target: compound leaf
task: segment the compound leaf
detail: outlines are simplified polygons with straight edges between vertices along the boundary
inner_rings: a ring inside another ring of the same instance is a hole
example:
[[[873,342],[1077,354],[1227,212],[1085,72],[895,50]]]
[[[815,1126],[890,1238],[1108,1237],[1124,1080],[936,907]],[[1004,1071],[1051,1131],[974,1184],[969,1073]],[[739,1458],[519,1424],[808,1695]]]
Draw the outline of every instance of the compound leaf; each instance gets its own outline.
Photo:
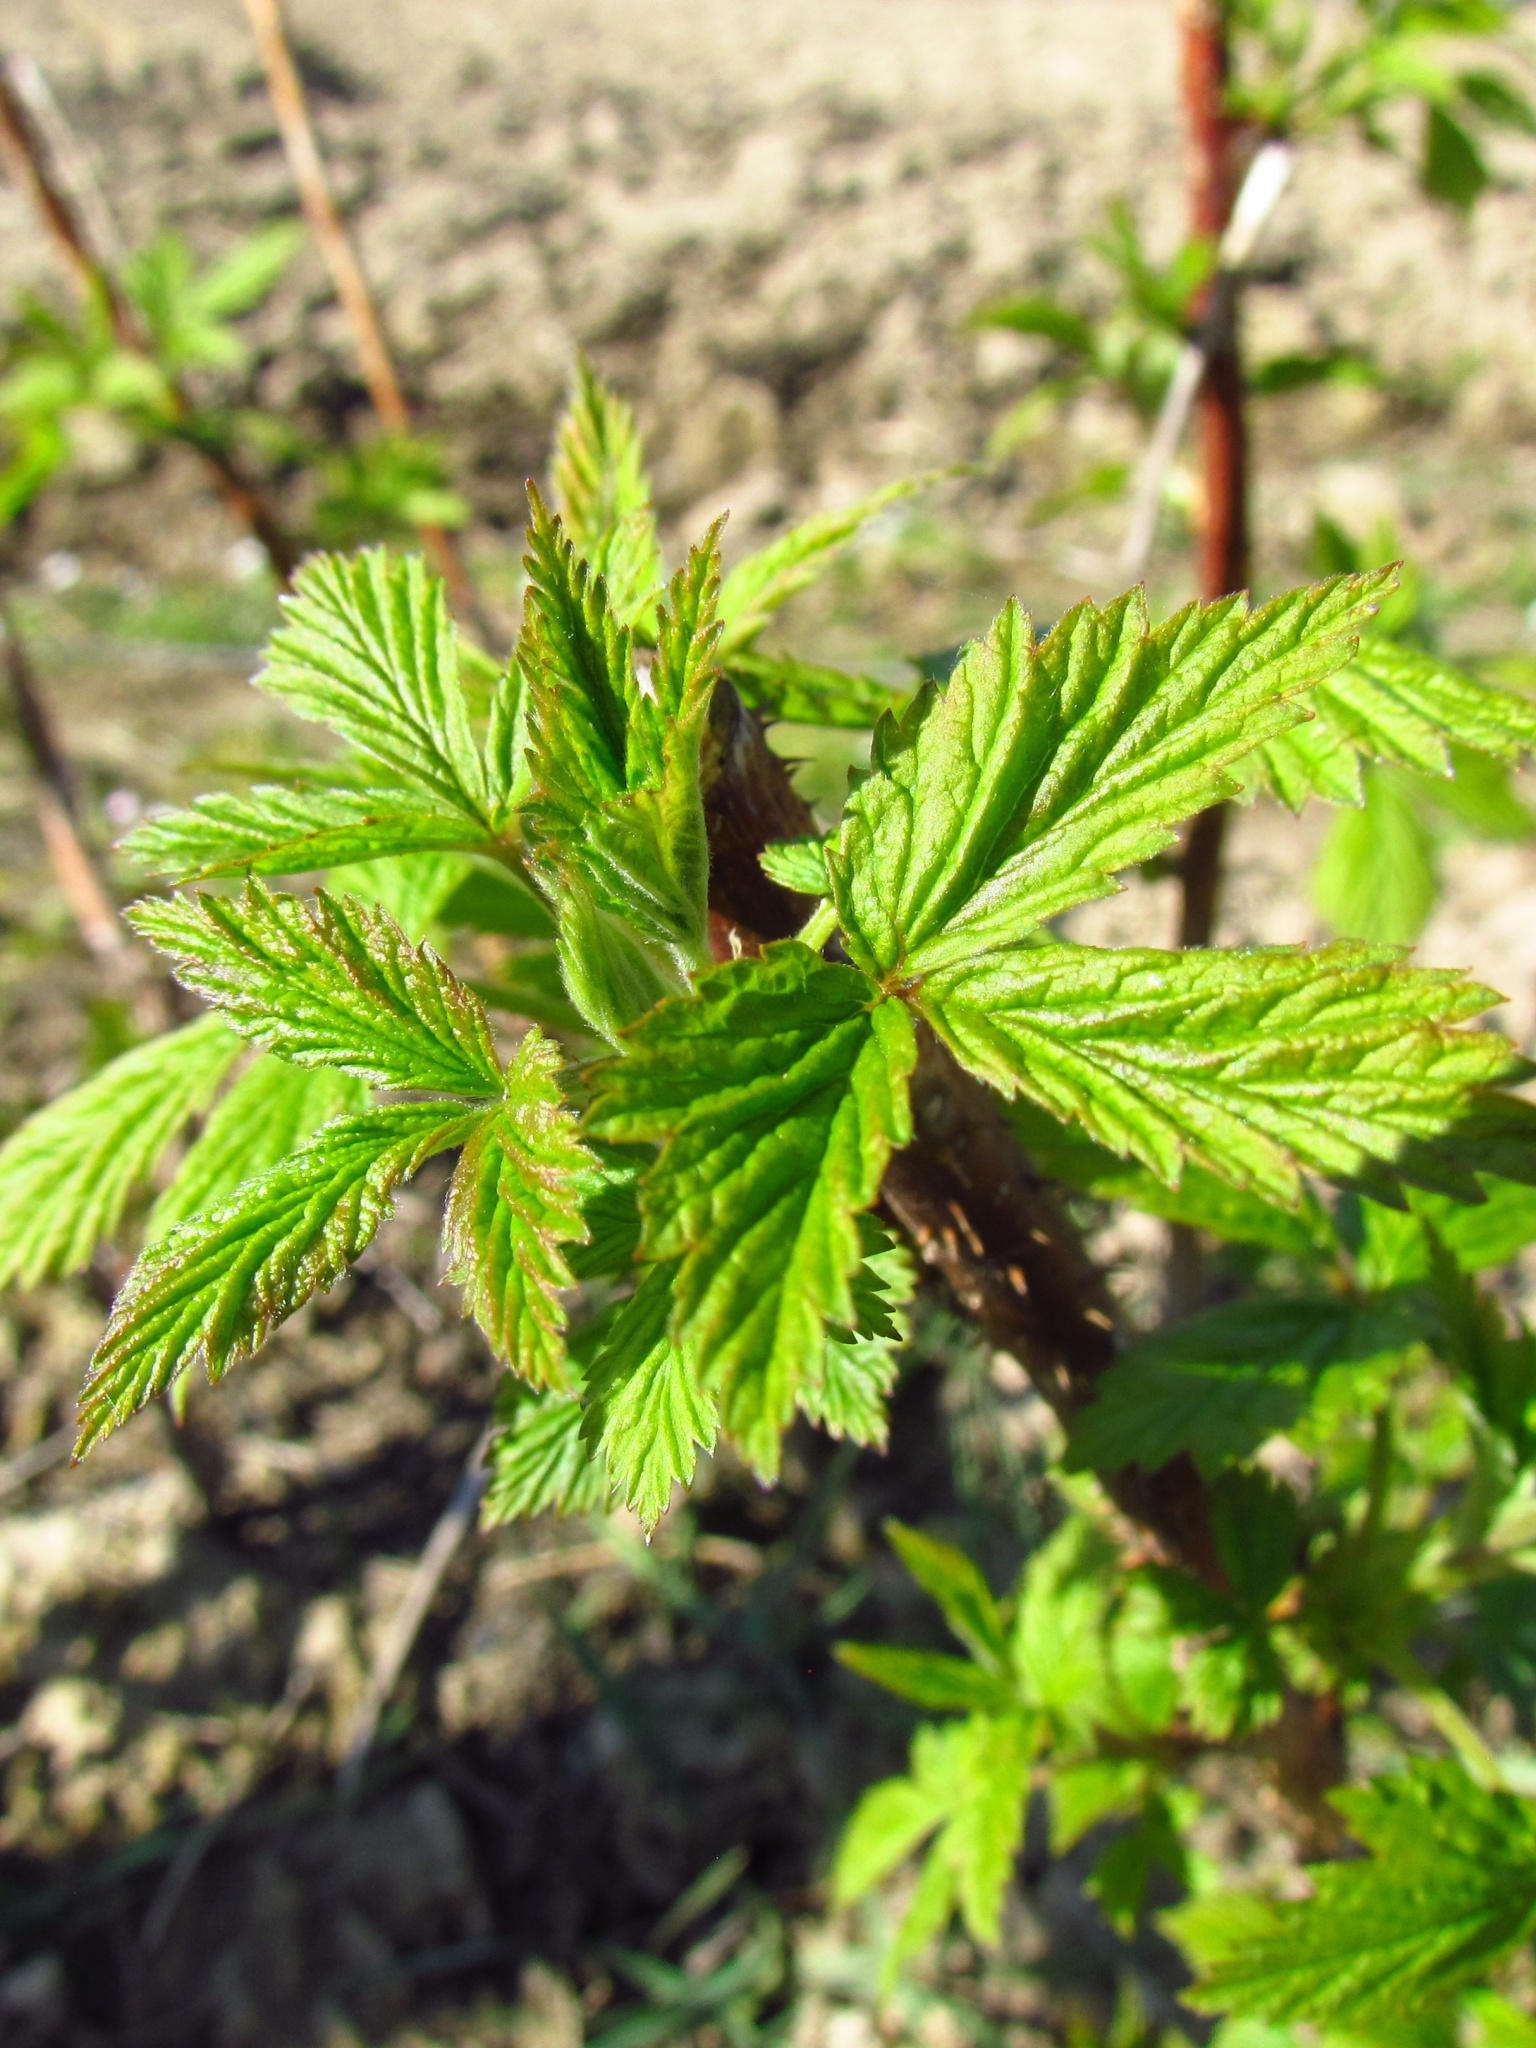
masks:
[[[625,626],[639,624],[659,593],[664,576],[642,446],[630,407],[598,379],[584,359],[578,358],[570,403],[558,427],[551,475],[556,507],[577,551],[605,581],[610,606]]]
[[[356,898],[317,892],[313,906],[251,880],[238,898],[205,895],[141,901],[128,914],[133,927],[177,961],[178,978],[213,1002],[242,1034],[297,1065],[332,1065],[380,1086],[481,1096],[501,1094],[502,1076],[481,1002],[426,946],[412,945],[386,914]]]
[[[218,793],[197,798],[189,808],[149,819],[124,838],[122,850],[146,868],[179,883],[230,874],[298,874],[390,855],[474,847],[485,837],[461,812],[447,812],[411,802],[400,790],[352,789],[297,791],[275,786],[258,786],[246,796]]]
[[[1479,1200],[1467,1166],[1490,1165],[1482,1125],[1500,1112],[1521,1129],[1524,1104],[1485,1093],[1524,1076],[1526,1063],[1496,1034],[1454,1028],[1498,1000],[1493,993],[1446,971],[1403,967],[1393,951],[1340,943],[1312,951],[1166,952],[1051,946],[1023,947],[930,975],[921,987],[921,1009],[968,1067],[1007,1095],[1020,1093],[1176,1186],[1187,1155],[1233,1183],[1289,1205],[1299,1199],[1302,1168],[1377,1192],[1395,1204],[1397,1178]]]
[[[481,836],[488,828],[484,771],[472,734],[460,673],[457,641],[440,580],[428,575],[420,560],[371,549],[353,556],[317,555],[300,567],[292,595],[283,600],[285,622],[268,643],[264,665],[253,681],[302,717],[328,724],[354,746],[389,768],[411,788],[471,822]]]
[[[204,1109],[239,1054],[241,1041],[219,1017],[207,1015],[124,1054],[31,1117],[0,1148],[0,1284],[33,1285],[83,1269],[121,1221],[128,1204],[184,1124]]]
[[[1002,1616],[981,1572],[972,1559],[963,1552],[888,1517],[883,1530],[910,1575],[939,1606],[951,1630],[982,1665],[997,1673],[1006,1668],[1008,1655]]]
[[[118,1295],[81,1395],[79,1454],[180,1378],[201,1357],[214,1382],[234,1363],[255,1353],[274,1328],[310,1297],[330,1287],[367,1246],[392,1205],[394,1189],[429,1157],[469,1137],[479,1115],[454,1104],[431,1102],[378,1108],[332,1123],[278,1165],[242,1185],[218,1208],[172,1227],[142,1254]]]
[[[792,1415],[809,1359],[819,1357],[829,1319],[853,1330],[858,1315],[852,1284],[863,1255],[858,1216],[874,1202],[891,1150],[911,1140],[906,1083],[916,1057],[911,1020],[901,1004],[881,999],[862,976],[789,940],[701,975],[693,998],[670,998],[624,1034],[625,1055],[601,1068],[592,1128],[616,1142],[659,1142],[662,1153],[642,1178],[647,1258],[679,1261],[672,1334],[698,1352],[705,1384],[718,1393],[723,1424],[762,1474],[777,1470],[779,1434]]]
[[[558,1293],[574,1281],[561,1246],[585,1241],[581,1193],[596,1164],[577,1136],[575,1116],[565,1106],[557,1078],[561,1062],[560,1051],[535,1026],[527,1031],[507,1068],[503,1103],[479,1124],[464,1146],[449,1192],[444,1235],[451,1262],[449,1277],[464,1285],[466,1308],[483,1330],[495,1355],[535,1387],[564,1387],[564,1311]]]
[[[1242,596],[1187,607],[1154,631],[1139,590],[1104,608],[1075,607],[1039,647],[1017,602],[1005,608],[986,640],[967,648],[945,686],[929,685],[900,718],[883,717],[875,732],[871,772],[852,793],[830,867],[850,957],[878,977],[915,973],[1017,941],[1048,917],[1113,889],[1113,872],[1166,848],[1176,822],[1234,789],[1227,769],[1262,741],[1306,716],[1296,697],[1349,657],[1358,627],[1391,579],[1386,572],[1335,578],[1250,612]]]
[[[335,1116],[361,1113],[368,1105],[367,1087],[350,1077],[328,1069],[308,1070],[267,1054],[257,1057],[217,1104],[149,1216],[149,1229],[154,1235],[224,1200],[242,1183],[279,1162]]]
[[[1478,1977],[1536,1927],[1536,1815],[1529,1801],[1477,1787],[1455,1763],[1417,1760],[1404,1773],[1334,1797],[1354,1834],[1375,1853],[1367,1860],[1313,1865],[1311,1899],[1275,1902],[1230,1891],[1184,1906],[1166,1919],[1199,1967],[1199,1979],[1184,1996],[1198,2008],[1281,2022],[1304,2020],[1361,2031],[1416,2017],[1427,2004],[1441,2004]]]

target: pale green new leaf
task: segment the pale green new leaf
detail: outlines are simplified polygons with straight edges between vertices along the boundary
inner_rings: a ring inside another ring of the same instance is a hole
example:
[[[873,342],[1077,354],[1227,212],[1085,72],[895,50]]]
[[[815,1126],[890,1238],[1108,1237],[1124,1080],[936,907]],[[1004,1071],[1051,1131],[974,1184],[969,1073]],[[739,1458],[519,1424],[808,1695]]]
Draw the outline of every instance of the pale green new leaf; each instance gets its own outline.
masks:
[[[1139,1160],[1172,1186],[1189,1156],[1235,1184],[1288,1204],[1299,1199],[1302,1169],[1393,1194],[1397,1178],[1479,1199],[1466,1167],[1493,1164],[1483,1151],[1485,1119],[1506,1114],[1512,1130],[1526,1123],[1525,1105],[1486,1093],[1525,1076],[1526,1064],[1497,1034],[1455,1028],[1499,999],[1451,971],[1404,968],[1393,951],[1340,943],[1313,951],[1184,952],[1027,946],[929,975],[921,990],[920,1007],[965,1065],[1006,1095],[1022,1093],[1064,1120],[1077,1120],[1101,1145]]]
[[[990,1947],[999,1937],[1002,1900],[1023,1833],[1024,1804],[1035,1737],[1031,1719],[1019,1713],[975,1714],[963,1722],[920,1728],[913,1741],[909,1775],[873,1786],[860,1803],[841,1842],[833,1873],[834,1903],[848,1905],[883,1879],[937,1828],[916,1898],[896,1941],[897,1957],[911,1954],[939,1931],[957,1904],[972,1938]]]
[[[446,812],[412,801],[402,790],[295,790],[261,785],[245,796],[220,793],[199,797],[189,808],[149,819],[124,838],[121,850],[148,869],[179,883],[235,873],[299,874],[390,855],[478,846],[486,836],[459,812]]]
[[[822,898],[831,892],[826,860],[827,840],[818,836],[772,842],[759,854],[759,864],[770,879],[797,893]]]
[[[940,1607],[950,1628],[982,1666],[997,1674],[1007,1668],[1008,1651],[1002,1615],[978,1567],[964,1552],[889,1518],[883,1530],[910,1575]]]
[[[720,615],[725,628],[721,646],[722,659],[747,648],[783,604],[819,579],[836,555],[872,517],[920,488],[918,481],[903,481],[875,492],[843,508],[812,516],[737,564],[724,581],[720,597]]]
[[[414,557],[396,557],[378,548],[350,557],[317,555],[300,567],[292,595],[283,600],[285,622],[271,640],[255,683],[300,715],[329,725],[350,743],[400,776],[409,788],[485,832],[488,828],[485,776],[472,731],[460,675],[457,642],[441,583]]]
[[[1427,2006],[1450,2000],[1536,1929],[1536,1811],[1529,1801],[1476,1786],[1456,1764],[1418,1759],[1404,1773],[1334,1797],[1354,1835],[1375,1852],[1368,1860],[1311,1865],[1312,1898],[1277,1902],[1230,1891],[1191,1903],[1166,1919],[1199,1968],[1197,1983],[1182,1995],[1198,2008],[1281,2022],[1304,2020],[1364,2033],[1416,2017]]]
[[[221,1019],[209,1014],[122,1055],[27,1120],[0,1148],[0,1284],[34,1285],[88,1266],[98,1244],[117,1228],[134,1193],[144,1185],[181,1127],[205,1108],[241,1050],[239,1039]]]
[[[639,624],[659,594],[664,575],[642,446],[630,407],[596,377],[585,360],[578,358],[570,403],[558,427],[551,475],[556,507],[578,552],[606,582],[610,604],[624,625]]]
[[[508,1379],[498,1397],[497,1416],[500,1425],[487,1453],[488,1481],[481,1514],[482,1526],[492,1527],[546,1513],[569,1515],[596,1513],[606,1504],[610,1489],[606,1470],[582,1440],[583,1408],[579,1397],[556,1390],[535,1392],[523,1381]]]
[[[643,1177],[646,1257],[680,1260],[672,1331],[679,1342],[694,1347],[720,1403],[722,1424],[765,1476],[777,1470],[779,1434],[792,1415],[809,1359],[819,1358],[829,1321],[856,1328],[853,1281],[864,1253],[857,1218],[874,1203],[891,1149],[911,1141],[906,1083],[916,1057],[911,1020],[901,1004],[880,1000],[863,977],[789,940],[700,976],[695,997],[667,1000],[624,1035],[625,1055],[601,1069],[592,1128],[616,1142],[659,1142],[662,1153]]]
[[[225,1200],[240,1184],[281,1161],[333,1117],[358,1114],[368,1107],[368,1091],[362,1083],[329,1069],[306,1070],[271,1055],[259,1055],[220,1100],[149,1216],[152,1236]]]
[[[693,1478],[699,1449],[712,1450],[718,1431],[715,1403],[700,1381],[693,1354],[672,1341],[668,1329],[676,1265],[666,1264],[646,1269],[633,1296],[619,1309],[587,1370],[583,1441],[602,1455],[612,1484],[646,1528],[652,1528],[666,1510],[675,1485],[687,1486]]]
[[[1176,822],[1233,791],[1229,768],[1262,741],[1306,716],[1298,697],[1350,656],[1356,631],[1390,581],[1390,571],[1370,576],[1336,578],[1250,612],[1242,596],[1188,607],[1152,630],[1139,590],[1102,609],[1080,605],[1036,648],[1027,616],[1011,602],[986,638],[967,649],[944,687],[930,685],[900,718],[883,718],[875,733],[871,772],[851,795],[830,869],[850,957],[879,977],[916,973],[1016,942],[1050,916],[1112,890],[1114,872],[1168,846]]]
[[[1396,771],[1371,769],[1363,779],[1363,806],[1341,810],[1333,820],[1312,878],[1313,899],[1330,929],[1337,935],[1379,944],[1408,945],[1418,938],[1434,906],[1439,886],[1435,841],[1421,801],[1409,778]]]
[[[635,939],[663,950],[685,968],[706,962],[708,857],[700,774],[700,748],[715,672],[718,529],[713,529],[675,578],[658,615],[658,647],[641,674],[635,670],[631,641],[607,607],[603,584],[593,579],[535,497],[530,539],[530,579],[520,660],[532,679],[530,726],[535,794],[527,815],[539,866],[552,897],[579,875],[599,908],[627,923]]]
[[[445,1227],[451,1278],[464,1286],[466,1307],[484,1332],[494,1353],[533,1386],[562,1388],[566,1385],[563,1334],[568,1318],[559,1296],[574,1280],[561,1247],[586,1239],[580,1191],[597,1164],[576,1135],[576,1118],[565,1106],[558,1081],[561,1053],[535,1026],[526,1033],[507,1068],[503,1101],[466,1142],[449,1190]]]
[[[744,702],[771,721],[856,730],[872,729],[882,712],[895,710],[910,691],[869,676],[813,664],[788,655],[766,655],[738,650],[729,657],[727,673]]]
[[[244,1036],[298,1065],[329,1065],[385,1087],[480,1096],[501,1094],[502,1076],[480,1000],[427,947],[411,945],[388,916],[357,899],[317,893],[313,904],[272,892],[252,879],[237,898],[205,895],[141,901],[127,915],[136,929],[177,962],[178,979],[208,998]]]
[[[310,1297],[329,1288],[364,1250],[392,1205],[395,1188],[429,1157],[468,1138],[480,1115],[453,1104],[432,1102],[379,1108],[330,1124],[300,1150],[239,1188],[218,1208],[172,1227],[142,1254],[118,1295],[81,1395],[80,1453],[203,1360],[212,1381],[260,1347],[274,1328]]]
[[[1211,1309],[1127,1348],[1097,1383],[1095,1400],[1072,1420],[1065,1462],[1067,1469],[1114,1472],[1133,1462],[1150,1474],[1186,1450],[1209,1479],[1228,1463],[1251,1455],[1268,1436],[1291,1427],[1304,1411],[1316,1382],[1329,1368],[1376,1367],[1408,1350],[1427,1333],[1424,1318],[1398,1297],[1327,1296],[1253,1300]]]
[[[973,1662],[952,1655],[877,1644],[841,1642],[835,1646],[835,1656],[847,1669],[930,1711],[1007,1713],[1019,1704],[1003,1681]]]

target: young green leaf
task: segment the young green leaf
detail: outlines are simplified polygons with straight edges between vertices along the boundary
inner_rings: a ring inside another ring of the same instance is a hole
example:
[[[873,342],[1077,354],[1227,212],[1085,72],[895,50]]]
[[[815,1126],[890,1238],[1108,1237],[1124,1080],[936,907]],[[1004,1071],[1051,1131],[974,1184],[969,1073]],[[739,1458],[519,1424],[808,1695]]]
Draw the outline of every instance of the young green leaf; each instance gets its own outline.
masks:
[[[1377,1366],[1426,1338],[1428,1325],[1410,1303],[1393,1297],[1326,1296],[1252,1300],[1203,1312],[1126,1350],[1097,1384],[1097,1399],[1072,1420],[1065,1469],[1113,1472],[1133,1462],[1151,1474],[1182,1451],[1189,1452],[1209,1479],[1231,1460],[1250,1456],[1268,1436],[1288,1428],[1302,1415],[1318,1377],[1330,1367]]]
[[[205,1108],[241,1050],[239,1039],[220,1018],[208,1015],[122,1055],[30,1118],[0,1148],[0,1283],[31,1287],[48,1278],[65,1276],[88,1265],[99,1243],[117,1228],[135,1191],[148,1180],[161,1156],[187,1121]]]
[[[830,891],[826,860],[827,840],[818,836],[772,842],[759,854],[759,863],[768,877],[794,892],[814,897],[825,897]]]
[[[598,379],[584,359],[578,358],[571,401],[558,427],[551,474],[556,506],[577,550],[607,586],[609,604],[624,625],[638,625],[653,606],[665,578],[641,443],[630,407]]]
[[[904,1960],[937,1934],[958,1905],[971,1937],[987,1946],[997,1943],[1002,1900],[1023,1835],[1024,1800],[1036,1734],[1029,1716],[976,1714],[960,1723],[920,1728],[912,1743],[910,1775],[873,1786],[858,1806],[841,1843],[833,1874],[834,1902],[849,1905],[893,1870],[928,1835],[939,1830],[929,1850],[924,1874],[894,1945],[892,1962]]]
[[[330,1287],[365,1248],[391,1207],[395,1188],[429,1157],[470,1137],[482,1112],[468,1112],[460,1105],[431,1102],[378,1108],[331,1124],[279,1164],[244,1184],[219,1208],[172,1227],[142,1254],[119,1294],[81,1394],[79,1454],[180,1378],[201,1357],[215,1382],[234,1363],[253,1354],[281,1322],[310,1297]]]
[[[250,1065],[218,1103],[173,1178],[152,1209],[148,1223],[152,1236],[222,1202],[242,1183],[278,1163],[335,1116],[360,1114],[369,1104],[364,1084],[329,1069],[309,1070],[263,1054]]]
[[[847,506],[810,517],[736,565],[721,588],[719,611],[725,627],[721,645],[722,659],[749,647],[775,612],[792,597],[819,579],[836,555],[871,518],[921,487],[917,481],[902,481],[875,492]]]
[[[654,1527],[670,1501],[674,1485],[688,1485],[694,1476],[698,1449],[713,1449],[718,1427],[715,1404],[701,1384],[693,1355],[673,1342],[667,1332],[676,1267],[670,1263],[646,1269],[633,1296],[619,1309],[588,1369],[582,1439],[603,1457],[613,1486],[647,1529]]]
[[[449,1192],[444,1236],[451,1260],[449,1277],[464,1286],[466,1307],[485,1333],[494,1353],[533,1386],[562,1388],[566,1384],[563,1337],[567,1318],[558,1294],[574,1282],[561,1247],[585,1239],[580,1190],[596,1163],[576,1134],[575,1118],[564,1104],[557,1078],[561,1053],[535,1026],[526,1033],[506,1071],[504,1100],[465,1143]]]
[[[1228,768],[1262,741],[1306,716],[1296,697],[1349,658],[1357,629],[1390,581],[1390,571],[1336,578],[1250,612],[1241,596],[1188,607],[1153,631],[1138,591],[1105,608],[1078,606],[1037,649],[1027,619],[1015,602],[1003,610],[987,639],[968,648],[943,689],[929,685],[900,719],[883,718],[876,731],[871,772],[850,798],[837,848],[829,857],[838,909],[851,958],[879,977],[918,973],[1016,941],[1060,911],[1112,890],[1115,871],[1165,848],[1177,821],[1232,791]]]
[[[1425,808],[1410,779],[1399,772],[1373,769],[1363,778],[1363,807],[1341,810],[1333,820],[1312,880],[1313,899],[1330,929],[1341,936],[1378,944],[1409,945],[1419,937],[1437,899],[1439,884],[1435,839],[1425,814]]]
[[[744,702],[767,720],[862,731],[873,727],[883,712],[897,710],[909,691],[868,676],[808,663],[793,657],[737,651],[729,656],[727,674]]]
[[[457,642],[440,581],[428,575],[419,559],[370,550],[351,558],[314,556],[297,573],[293,595],[284,600],[285,622],[271,640],[255,683],[300,715],[329,725],[357,748],[393,771],[413,791],[485,833],[490,829],[484,772],[471,728],[459,671]]]
[[[777,1470],[779,1434],[792,1415],[809,1358],[819,1357],[829,1319],[852,1330],[858,1316],[851,1283],[864,1255],[857,1217],[874,1202],[891,1150],[911,1140],[906,1083],[916,1057],[911,1021],[901,1004],[880,1000],[863,977],[789,940],[700,976],[695,997],[669,999],[624,1035],[625,1056],[602,1067],[591,1127],[614,1142],[658,1141],[663,1151],[643,1178],[647,1257],[681,1260],[672,1330],[677,1340],[697,1349],[707,1385],[719,1392],[723,1424],[760,1472]]]
[[[582,1439],[583,1407],[578,1396],[556,1390],[534,1391],[523,1380],[505,1379],[497,1399],[498,1428],[487,1453],[488,1479],[481,1515],[482,1525],[489,1528],[547,1513],[568,1515],[596,1513],[605,1505],[611,1488],[601,1459],[594,1456]]]
[[[499,1097],[503,1079],[480,1000],[425,946],[412,946],[389,917],[357,899],[317,893],[313,906],[251,880],[238,898],[206,896],[143,900],[128,913],[134,928],[178,962],[178,978],[213,1002],[242,1034],[297,1065],[331,1065],[384,1087]]]
[[[200,797],[187,809],[148,819],[125,838],[121,850],[146,868],[177,883],[240,873],[293,875],[401,853],[474,847],[486,837],[459,812],[446,812],[413,802],[400,790],[299,791],[261,785],[244,797],[221,793]]]
[[[1002,1615],[976,1564],[963,1552],[888,1517],[883,1530],[910,1575],[940,1607],[951,1629],[982,1667],[996,1673],[1007,1669],[1008,1653]]]
[[[1425,2006],[1450,1999],[1536,1929],[1536,1811],[1527,1800],[1479,1788],[1456,1764],[1415,1760],[1403,1775],[1333,1796],[1354,1835],[1375,1854],[1368,1860],[1312,1865],[1313,1897],[1280,1903],[1229,1891],[1190,1903],[1166,1919],[1199,1968],[1197,1983],[1182,1995],[1196,2008],[1276,2021],[1307,2020],[1352,2031],[1370,2031],[1415,2017]]]
[[[1507,1043],[1490,1032],[1454,1028],[1499,999],[1449,971],[1403,968],[1394,952],[1340,943],[1309,953],[1282,950],[1161,952],[1053,946],[1022,947],[927,976],[920,1007],[965,1065],[1006,1095],[1021,1092],[1114,1151],[1137,1158],[1169,1184],[1176,1184],[1186,1155],[1231,1181],[1282,1203],[1297,1201],[1302,1168],[1392,1194],[1397,1178],[1479,1199],[1465,1166],[1482,1164],[1482,1093],[1523,1077],[1527,1066]]]
[[[1007,1713],[1016,1709],[1018,1702],[1011,1690],[999,1678],[976,1664],[953,1655],[874,1644],[842,1642],[835,1645],[835,1656],[847,1669],[932,1712]]]
[[[686,969],[707,961],[707,850],[700,776],[700,748],[715,672],[718,529],[713,529],[672,582],[658,617],[658,645],[643,678],[635,673],[630,636],[614,622],[602,583],[593,579],[535,496],[522,662],[532,678],[533,800],[527,817],[552,897],[580,876],[598,908],[624,921],[641,943],[659,948]]]

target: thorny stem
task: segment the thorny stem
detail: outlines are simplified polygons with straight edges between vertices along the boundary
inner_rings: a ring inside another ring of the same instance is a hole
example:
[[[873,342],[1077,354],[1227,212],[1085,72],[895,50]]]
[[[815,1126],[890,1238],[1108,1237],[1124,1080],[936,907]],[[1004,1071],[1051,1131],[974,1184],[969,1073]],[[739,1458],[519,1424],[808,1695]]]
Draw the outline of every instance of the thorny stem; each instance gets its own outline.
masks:
[[[109,264],[93,245],[80,212],[53,173],[46,146],[11,75],[12,60],[0,60],[0,155],[12,180],[29,195],[42,223],[84,295],[102,304],[118,347],[149,355],[148,339]],[[244,475],[231,452],[207,431],[188,395],[174,380],[168,380],[172,411],[168,430],[199,454],[231,514],[259,541],[280,584],[289,584],[300,553],[259,487]]]
[[[1039,1393],[1065,1421],[1093,1399],[1099,1379],[1115,1358],[1113,1323],[1099,1277],[1053,1196],[1021,1150],[994,1095],[963,1072],[932,1036],[924,1032],[913,1087],[914,1143],[890,1163],[882,1193],[887,1208],[992,1345],[1019,1358]],[[814,905],[766,878],[755,857],[768,840],[806,836],[816,825],[783,764],[767,747],[760,723],[724,681],[716,685],[705,757],[706,805],[711,851],[711,935],[717,959],[800,933]],[[1217,1587],[1226,1585],[1211,1530],[1208,1491],[1192,1461],[1183,1455],[1151,1476],[1131,1467],[1104,1480],[1113,1501],[1149,1535],[1157,1552]]]

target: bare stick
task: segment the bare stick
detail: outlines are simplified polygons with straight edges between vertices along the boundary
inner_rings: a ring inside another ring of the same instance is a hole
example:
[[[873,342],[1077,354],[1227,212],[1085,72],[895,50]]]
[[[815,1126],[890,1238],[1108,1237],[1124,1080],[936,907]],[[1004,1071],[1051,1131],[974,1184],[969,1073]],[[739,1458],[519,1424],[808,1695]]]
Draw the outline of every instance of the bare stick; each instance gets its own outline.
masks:
[[[17,58],[0,58],[0,157],[13,181],[29,195],[53,243],[84,296],[97,299],[106,310],[115,341],[124,349],[149,354],[148,339],[112,268],[93,243],[81,213],[55,175],[48,148],[16,80]],[[179,384],[168,380],[172,412],[170,431],[198,452],[231,514],[259,541],[280,583],[289,583],[300,556],[259,486],[243,475],[231,452],[199,426],[195,407]]]
[[[379,1722],[450,1562],[472,1524],[485,1483],[485,1458],[493,1430],[488,1423],[472,1447],[450,1501],[435,1525],[381,1641],[351,1728],[339,1775],[340,1789],[346,1794],[356,1790],[377,1733]]]
[[[36,1444],[0,1465],[0,1499],[4,1499],[26,1487],[31,1481],[68,1460],[78,1435],[78,1427],[71,1421]]]
[[[89,240],[102,253],[114,271],[122,272],[129,254],[110,202],[90,159],[80,147],[39,64],[24,52],[11,56],[7,67],[11,84],[40,130],[63,186],[84,224]]]
[[[244,0],[267,81],[269,93],[301,204],[329,271],[350,329],[373,410],[386,431],[403,435],[411,431],[412,419],[362,267],[337,208],[309,112],[304,88],[284,31],[280,0]],[[476,601],[453,534],[436,524],[418,526],[421,541],[444,579],[456,608],[473,616]]]
[[[79,835],[73,778],[56,737],[18,634],[5,612],[0,607],[0,651],[21,737],[35,774],[34,798],[40,827],[58,882],[85,945],[98,958],[119,959],[128,951],[127,937],[116,910]]]

